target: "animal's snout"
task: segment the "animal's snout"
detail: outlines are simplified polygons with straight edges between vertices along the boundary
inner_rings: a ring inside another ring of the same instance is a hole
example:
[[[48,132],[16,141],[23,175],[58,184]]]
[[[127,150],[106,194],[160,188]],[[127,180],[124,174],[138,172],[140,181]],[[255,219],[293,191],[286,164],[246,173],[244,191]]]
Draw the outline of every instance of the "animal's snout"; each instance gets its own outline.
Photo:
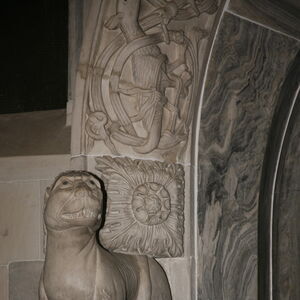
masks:
[[[84,197],[88,195],[89,193],[88,186],[84,183],[80,183],[76,186],[75,195],[77,197]]]
[[[81,189],[75,191],[75,196],[78,197],[85,197],[87,195],[87,191],[86,190],[81,188]]]

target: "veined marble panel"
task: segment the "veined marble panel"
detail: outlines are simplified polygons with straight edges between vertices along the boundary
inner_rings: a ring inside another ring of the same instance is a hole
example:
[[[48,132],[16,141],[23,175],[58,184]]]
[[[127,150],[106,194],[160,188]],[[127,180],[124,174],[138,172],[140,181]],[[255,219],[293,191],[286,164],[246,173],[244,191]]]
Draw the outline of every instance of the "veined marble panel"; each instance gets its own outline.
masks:
[[[296,164],[297,160],[297,150],[295,136],[291,136],[300,111],[300,99],[298,93],[300,78],[300,53],[299,51],[289,70],[281,89],[278,102],[273,118],[271,128],[269,134],[262,173],[261,188],[259,199],[258,228],[258,256],[259,260],[258,269],[259,299],[271,299],[272,293],[277,300],[279,296],[278,289],[285,290],[286,295],[291,294],[293,287],[289,285],[289,280],[295,276],[286,267],[290,264],[293,259],[291,252],[296,252],[297,245],[292,245],[291,241],[295,239],[294,233],[296,233],[298,229],[293,229],[291,225],[293,221],[294,211],[292,214],[291,210],[296,210],[297,206],[292,200],[296,198],[286,190],[291,187],[295,187],[297,175],[290,176],[292,171],[296,171],[300,166]],[[289,152],[288,156],[293,162],[286,162],[287,152],[292,140],[293,144],[293,156]],[[294,169],[285,167],[285,164],[289,164],[289,167],[293,166]],[[294,177],[294,183],[289,181]],[[292,299],[297,299],[300,297],[292,297]]]
[[[198,217],[199,221],[199,294],[198,299],[257,299],[257,218],[261,173],[267,139],[279,92],[289,67],[299,50],[300,44],[294,40],[238,18],[230,14],[225,14],[214,46],[210,63],[203,102],[199,146],[199,205]]]
[[[231,0],[229,6],[229,10],[234,13],[258,23],[262,24],[273,29],[284,33],[294,37],[300,40],[300,22],[299,13],[300,15],[299,5],[293,4],[288,1],[276,0]]]
[[[300,288],[299,284],[300,276],[300,220],[300,153],[300,98],[298,95],[298,102],[297,107],[294,112],[294,117],[291,123],[291,131],[283,147],[287,147],[286,152],[282,160],[282,163],[278,171],[278,184],[275,191],[273,242],[273,282],[276,299],[284,300],[285,299],[300,299]]]

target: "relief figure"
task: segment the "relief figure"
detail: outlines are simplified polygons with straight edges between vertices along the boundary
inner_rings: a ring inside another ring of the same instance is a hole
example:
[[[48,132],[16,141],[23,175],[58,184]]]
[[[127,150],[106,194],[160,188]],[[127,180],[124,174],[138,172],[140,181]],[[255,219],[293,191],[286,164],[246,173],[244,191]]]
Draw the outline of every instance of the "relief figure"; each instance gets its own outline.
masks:
[[[132,68],[133,84],[135,88],[128,90],[119,90],[119,84],[121,63],[117,60],[113,70],[111,79],[112,97],[112,104],[126,133],[116,132],[112,136],[125,144],[129,144],[134,146],[134,150],[139,153],[148,153],[157,147],[160,139],[161,132],[163,108],[165,103],[163,81],[168,79],[164,71],[166,64],[167,57],[162,54],[158,46],[154,43],[147,46],[143,46],[143,41],[146,41],[146,35],[141,28],[138,21],[140,6],[140,1],[133,0],[125,1],[118,1],[117,14],[110,18],[106,25],[107,28],[112,29],[120,28],[125,37],[127,45],[136,45],[137,50],[132,53],[130,57]],[[129,120],[118,93],[122,93],[126,95],[138,97],[140,109],[138,114]],[[141,121],[147,133],[147,137],[143,139],[137,139],[136,144],[134,139],[130,139],[130,135],[137,138],[137,133],[131,123]],[[127,47],[129,52],[131,47]]]
[[[113,155],[119,155],[122,148],[119,144],[131,147],[136,153],[147,154],[155,150],[166,151],[178,146],[183,148],[187,141],[193,112],[192,103],[197,94],[198,66],[197,44],[188,37],[187,33],[191,35],[195,27],[195,22],[191,23],[191,33],[187,32],[182,21],[187,21],[196,17],[204,11],[211,13],[215,10],[215,2],[210,0],[200,1],[115,0],[109,10],[108,5],[101,8],[111,11],[115,9],[115,14],[107,19],[99,30],[106,36],[93,44],[102,44],[99,51],[92,56],[90,72],[87,81],[88,89],[86,119],[86,148],[88,152],[93,146],[95,140],[102,140]],[[176,26],[172,25],[176,21]]]

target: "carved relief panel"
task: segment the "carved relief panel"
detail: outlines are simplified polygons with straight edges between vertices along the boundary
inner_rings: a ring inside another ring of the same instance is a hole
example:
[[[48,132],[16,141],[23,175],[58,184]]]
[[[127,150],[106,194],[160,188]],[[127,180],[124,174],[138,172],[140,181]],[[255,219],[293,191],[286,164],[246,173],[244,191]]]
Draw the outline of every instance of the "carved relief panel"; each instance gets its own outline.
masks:
[[[102,244],[109,249],[118,252],[137,254],[142,254],[159,257],[172,257],[181,256],[183,252],[184,217],[184,174],[183,167],[178,164],[172,164],[155,161],[137,160],[133,160],[129,158],[114,158],[107,156],[96,158],[97,164],[96,169],[101,172],[101,176],[106,180],[107,198],[107,207],[106,218],[104,226],[100,233],[100,239]]]
[[[112,0],[102,2],[101,6],[96,3],[94,10],[100,10],[97,14],[92,14],[88,20],[93,24],[89,28],[93,30],[84,41],[89,53],[79,67],[81,76],[85,81],[83,94],[83,137],[81,147],[85,153],[92,153],[96,143],[99,147],[93,153],[121,155],[130,153],[134,155],[150,155],[154,150],[159,157],[172,156],[174,161],[184,153],[188,141],[189,131],[193,113],[194,103],[199,92],[199,58],[200,40],[207,38],[207,32],[198,17],[203,13],[212,14],[218,9],[217,2],[213,0],[199,1],[175,0],[171,1],[159,0]]]

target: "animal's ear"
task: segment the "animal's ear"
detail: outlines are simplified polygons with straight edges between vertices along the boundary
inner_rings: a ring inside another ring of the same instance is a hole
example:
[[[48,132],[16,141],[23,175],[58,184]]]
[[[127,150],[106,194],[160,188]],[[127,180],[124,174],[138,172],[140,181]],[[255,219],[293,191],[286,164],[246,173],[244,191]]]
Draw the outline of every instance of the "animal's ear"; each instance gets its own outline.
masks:
[[[43,251],[44,255],[46,253],[47,239],[47,230],[45,222],[45,218],[44,216],[43,229]],[[43,208],[43,210],[44,212],[47,204],[47,202],[50,196],[51,188],[52,187],[47,187],[45,192]]]
[[[43,251],[45,255],[46,252],[47,236],[47,230],[45,222],[45,218],[44,216],[43,229],[44,234],[43,237]],[[43,207],[43,211],[45,211],[48,199],[49,199],[51,191],[51,187],[47,187],[45,192],[44,199]]]
[[[120,14],[116,14],[111,17],[105,22],[105,26],[107,29],[114,30],[118,28],[120,23],[121,17],[121,15]]]
[[[45,205],[48,200],[50,196],[50,189],[51,191],[50,187],[47,187],[45,192],[44,201]]]

